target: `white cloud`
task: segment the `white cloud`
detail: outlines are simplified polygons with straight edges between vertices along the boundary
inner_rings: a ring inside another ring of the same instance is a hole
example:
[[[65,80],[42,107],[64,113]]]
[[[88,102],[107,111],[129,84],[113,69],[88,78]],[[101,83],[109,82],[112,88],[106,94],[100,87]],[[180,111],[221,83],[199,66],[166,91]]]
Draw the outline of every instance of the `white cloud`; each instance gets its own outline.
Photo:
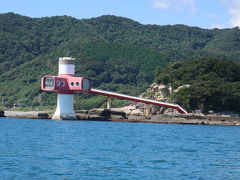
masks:
[[[222,0],[222,3],[225,5],[232,6],[232,7],[236,6],[240,6],[240,1],[238,0]]]
[[[168,9],[170,6],[168,3],[159,1],[159,0],[153,2],[153,7],[156,8],[164,9]]]
[[[239,26],[240,28],[240,9],[235,9],[237,8],[233,9],[229,9],[229,14],[230,12],[231,16],[230,22],[233,27]]]
[[[222,0],[223,5],[227,7],[228,9],[228,11],[231,17],[229,21],[230,25],[233,27],[239,26],[240,28],[240,0]]]
[[[193,14],[197,13],[197,8],[195,4],[195,0],[154,0],[152,5],[153,5],[154,8],[165,9],[169,9],[177,11],[190,10]]]

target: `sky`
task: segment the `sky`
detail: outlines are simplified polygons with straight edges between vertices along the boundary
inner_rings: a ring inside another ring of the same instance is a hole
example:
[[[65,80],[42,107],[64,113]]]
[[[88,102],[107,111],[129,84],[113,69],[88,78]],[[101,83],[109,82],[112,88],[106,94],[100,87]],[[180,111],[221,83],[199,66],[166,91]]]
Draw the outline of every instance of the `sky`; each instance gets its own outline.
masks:
[[[12,12],[26,16],[33,17],[45,17],[66,15],[80,19],[84,19],[101,16],[102,15],[114,15],[129,18],[144,24],[170,25],[179,24],[184,24],[190,26],[196,26],[207,29],[218,28],[230,28],[240,26],[240,0],[0,0],[0,13]]]

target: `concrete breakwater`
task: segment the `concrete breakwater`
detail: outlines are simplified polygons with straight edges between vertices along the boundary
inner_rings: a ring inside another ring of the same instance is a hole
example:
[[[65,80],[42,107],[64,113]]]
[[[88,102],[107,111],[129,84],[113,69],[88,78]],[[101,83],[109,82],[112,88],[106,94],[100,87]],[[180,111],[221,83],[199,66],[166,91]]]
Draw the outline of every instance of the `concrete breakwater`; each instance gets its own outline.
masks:
[[[230,117],[207,116],[189,115],[170,115],[160,114],[148,116],[138,115],[129,115],[122,111],[118,111],[103,109],[94,109],[90,110],[77,110],[76,112],[78,120],[101,121],[125,122],[133,122],[150,123],[173,124],[190,124],[213,125],[240,125],[240,118]],[[53,114],[53,112],[48,111],[31,111],[27,112],[15,111],[5,111],[2,116],[17,118],[21,118],[44,119],[51,119]]]

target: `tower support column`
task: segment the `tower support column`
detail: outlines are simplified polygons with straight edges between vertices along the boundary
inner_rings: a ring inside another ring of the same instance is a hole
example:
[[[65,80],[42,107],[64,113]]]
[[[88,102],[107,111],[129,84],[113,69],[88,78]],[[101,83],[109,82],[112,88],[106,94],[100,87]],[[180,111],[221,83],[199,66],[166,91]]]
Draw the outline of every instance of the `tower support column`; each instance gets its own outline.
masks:
[[[107,109],[111,110],[109,109],[111,109],[111,97],[109,96],[107,96]]]
[[[62,93],[60,94],[58,94],[57,101],[57,107],[52,119],[57,120],[70,120],[77,119],[76,116],[73,106],[73,102],[74,98],[73,94],[65,93],[67,94]],[[75,63],[74,58],[66,57],[62,57],[64,58],[59,58],[59,64],[58,75],[75,75]],[[68,84],[63,84],[66,86],[68,86]]]
[[[145,110],[144,115],[148,117],[149,116],[151,115],[151,105],[149,104],[145,104]]]
[[[73,106],[73,101],[74,97],[73,94],[58,94],[57,101],[57,107],[55,112],[52,118],[52,119],[57,120],[71,120],[76,119],[76,115]]]

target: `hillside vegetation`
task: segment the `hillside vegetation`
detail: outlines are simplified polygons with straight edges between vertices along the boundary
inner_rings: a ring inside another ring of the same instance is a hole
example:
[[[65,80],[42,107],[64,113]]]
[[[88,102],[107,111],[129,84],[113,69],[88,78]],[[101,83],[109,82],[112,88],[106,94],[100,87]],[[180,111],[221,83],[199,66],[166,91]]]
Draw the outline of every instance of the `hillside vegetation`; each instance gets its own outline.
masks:
[[[121,17],[111,16],[102,16],[97,18],[87,19],[78,19],[67,16],[61,16],[41,18],[31,18],[12,13],[0,14],[0,96],[6,105],[15,102],[20,102],[25,103],[30,106],[39,106],[54,105],[56,102],[55,95],[40,91],[40,79],[43,75],[50,74],[57,75],[57,68],[58,58],[68,55],[76,58],[76,75],[92,78],[94,87],[116,91],[129,94],[137,95],[144,91],[153,80],[154,76],[154,71],[157,66],[164,67],[170,62],[175,62],[187,59],[205,56],[209,56],[217,58],[227,58],[235,61],[239,61],[240,53],[240,31],[238,28],[228,29],[215,29],[209,30],[196,27],[190,27],[183,25],[166,26],[150,25],[143,25],[133,20]],[[96,106],[101,106],[104,102],[104,97],[97,97],[87,94],[77,96],[76,108],[90,108]],[[115,101],[117,105],[121,105],[122,101]]]
[[[226,59],[220,59],[205,57],[206,58],[191,59],[179,62],[171,63],[168,67],[164,68],[157,68],[156,73],[155,81],[159,83],[168,84],[170,83],[174,89],[180,86],[188,84],[191,86],[180,89],[177,93],[172,94],[172,100],[186,107],[188,111],[190,111],[198,109],[204,112],[213,111],[217,112],[224,111],[233,111],[240,112],[240,64]]]

